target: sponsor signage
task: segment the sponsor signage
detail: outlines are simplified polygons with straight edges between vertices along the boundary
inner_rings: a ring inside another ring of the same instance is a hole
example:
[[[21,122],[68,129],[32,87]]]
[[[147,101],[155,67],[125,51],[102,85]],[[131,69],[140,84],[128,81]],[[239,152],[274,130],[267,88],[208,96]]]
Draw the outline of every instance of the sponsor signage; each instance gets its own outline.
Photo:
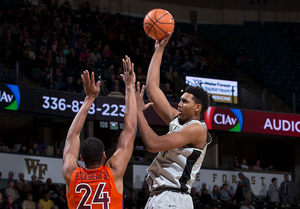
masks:
[[[38,180],[45,182],[47,178],[51,178],[53,183],[61,184],[65,182],[62,175],[62,159],[38,156],[28,155],[23,155],[7,153],[0,153],[0,162],[1,166],[2,178],[8,178],[8,173],[13,170],[14,174],[14,178],[18,178],[18,173],[23,172],[24,174],[24,179],[31,182],[31,176],[36,175]]]
[[[213,130],[221,130],[237,132],[254,133],[276,135],[291,136],[296,137],[300,137],[300,115],[282,114],[266,112],[244,110],[223,108],[209,107],[205,114],[205,121],[208,129]]]
[[[238,82],[236,81],[224,80],[200,77],[186,76],[186,83],[189,85],[196,86],[200,86],[210,94],[212,95],[212,97],[215,102],[232,103],[232,98],[234,99],[234,103],[237,104],[238,102]]]
[[[202,186],[202,183],[206,183],[207,189],[211,192],[214,185],[222,186],[222,184],[227,183],[228,185],[228,190],[235,194],[236,189],[238,181],[240,181],[238,175],[239,171],[217,170],[209,169],[202,169],[195,175],[195,180],[192,186],[196,188],[199,192]],[[251,188],[252,192],[256,195],[266,196],[268,188],[271,183],[271,179],[274,177],[278,179],[278,187],[284,179],[284,174],[281,174],[269,172],[257,172],[242,171],[243,173],[250,180]],[[133,165],[133,178],[132,176],[133,183],[133,187],[137,189],[141,189],[144,179],[147,174],[146,169],[149,167],[145,165]],[[289,174],[289,178],[291,181],[291,177]]]
[[[74,118],[76,113],[79,111],[80,107],[83,103],[85,96],[84,94],[71,93],[60,91],[55,91],[25,87],[21,87],[14,85],[10,85],[0,84],[0,109],[17,111],[20,112],[24,112],[35,113],[40,115],[61,117],[66,118]],[[125,101],[124,99],[108,97],[97,97],[88,113],[87,119],[92,120],[115,122],[123,122],[125,111]],[[149,124],[154,125],[167,125],[154,111],[153,107],[150,107],[144,112]],[[171,105],[177,108],[177,104],[174,103]],[[110,125],[113,127],[114,123]]]

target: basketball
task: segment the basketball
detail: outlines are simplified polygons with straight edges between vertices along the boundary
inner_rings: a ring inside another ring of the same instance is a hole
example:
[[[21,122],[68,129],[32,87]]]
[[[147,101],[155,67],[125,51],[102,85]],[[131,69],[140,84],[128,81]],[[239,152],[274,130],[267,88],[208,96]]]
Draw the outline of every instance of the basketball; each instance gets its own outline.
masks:
[[[153,9],[145,16],[143,24],[144,30],[147,35],[151,38],[155,40],[160,40],[164,38],[168,32],[173,33],[174,29],[175,23],[173,16],[167,11],[163,9]]]

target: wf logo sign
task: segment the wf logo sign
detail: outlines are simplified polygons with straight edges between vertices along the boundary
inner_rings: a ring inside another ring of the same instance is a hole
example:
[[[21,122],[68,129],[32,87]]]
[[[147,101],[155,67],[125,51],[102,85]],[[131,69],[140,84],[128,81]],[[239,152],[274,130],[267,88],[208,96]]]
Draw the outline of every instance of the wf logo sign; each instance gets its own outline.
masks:
[[[26,165],[28,173],[28,174],[32,175],[33,174],[37,176],[39,180],[40,179],[44,179],[43,175],[45,175],[45,173],[47,170],[47,164],[39,164],[40,160],[30,159],[25,158]]]

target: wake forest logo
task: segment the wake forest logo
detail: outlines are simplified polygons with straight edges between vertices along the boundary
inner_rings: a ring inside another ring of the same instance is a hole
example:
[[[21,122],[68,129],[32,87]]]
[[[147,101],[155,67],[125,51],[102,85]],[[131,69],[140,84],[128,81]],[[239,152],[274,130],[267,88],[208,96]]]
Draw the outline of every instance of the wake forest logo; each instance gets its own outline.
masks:
[[[0,108],[10,110],[17,110],[19,106],[20,102],[20,92],[18,87],[19,86],[6,84],[6,85],[1,86],[0,91]]]
[[[44,176],[47,170],[47,164],[43,164],[39,163],[40,161],[41,160],[30,159],[25,158],[26,165],[27,169],[29,175],[34,175],[32,174],[36,175],[38,179],[44,179],[43,174]]]
[[[228,109],[222,108],[210,107],[205,113],[205,121],[208,129],[221,130],[231,131],[236,132],[241,132],[243,127],[243,115],[241,110],[237,109]]]

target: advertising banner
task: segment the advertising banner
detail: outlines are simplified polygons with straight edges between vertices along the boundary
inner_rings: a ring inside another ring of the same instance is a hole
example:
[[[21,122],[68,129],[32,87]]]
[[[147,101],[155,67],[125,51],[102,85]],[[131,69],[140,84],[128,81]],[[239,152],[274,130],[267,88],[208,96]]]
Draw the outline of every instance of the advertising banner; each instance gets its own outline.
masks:
[[[42,89],[23,87],[6,84],[0,84],[0,109],[23,112],[36,113],[40,115],[61,117],[68,118],[74,118],[83,103],[85,96],[84,94],[72,93],[60,91],[54,91]],[[125,111],[125,100],[121,98],[103,97],[98,96],[88,112],[87,119],[92,120],[119,122],[123,122]],[[144,112],[149,124],[154,125],[168,125],[157,115],[152,106]],[[177,108],[177,104],[172,104],[173,106]]]
[[[300,137],[300,115],[283,114],[266,112],[254,111],[235,109],[223,108],[209,107],[205,114],[205,121],[208,129],[213,130],[220,130],[237,132],[254,133],[274,135],[291,136],[296,137]]]
[[[196,86],[200,86],[210,94],[211,94],[213,99],[215,102],[232,103],[232,96],[234,99],[234,103],[237,104],[238,102],[238,82],[236,81],[224,80],[218,79],[206,78],[200,77],[186,76],[186,83],[189,85]]]
[[[198,192],[201,188],[204,182],[207,186],[206,188],[211,192],[214,185],[218,185],[220,188],[224,183],[228,183],[228,189],[234,194],[236,190],[237,184],[240,180],[238,176],[239,171],[218,170],[210,169],[201,169],[199,173],[197,173],[193,186]],[[279,174],[267,172],[259,172],[243,171],[243,174],[250,180],[251,188],[252,192],[256,195],[265,196],[267,195],[268,188],[271,183],[271,179],[274,177],[277,178],[278,186],[280,186],[280,184],[284,179],[284,174]],[[146,170],[149,167],[146,165],[133,165],[133,187],[137,189],[141,188],[146,175],[147,175]],[[289,174],[289,178],[291,181],[291,177]]]
[[[31,182],[31,175],[37,175],[37,180],[41,180],[42,182],[46,182],[47,178],[51,178],[53,183],[61,184],[65,183],[62,174],[62,166],[63,166],[61,158],[54,158],[38,156],[27,155],[23,155],[8,153],[0,153],[0,161],[2,176],[2,178],[8,178],[8,174],[10,171],[14,172],[14,179],[18,179],[18,175],[20,172],[24,173],[24,179]]]

